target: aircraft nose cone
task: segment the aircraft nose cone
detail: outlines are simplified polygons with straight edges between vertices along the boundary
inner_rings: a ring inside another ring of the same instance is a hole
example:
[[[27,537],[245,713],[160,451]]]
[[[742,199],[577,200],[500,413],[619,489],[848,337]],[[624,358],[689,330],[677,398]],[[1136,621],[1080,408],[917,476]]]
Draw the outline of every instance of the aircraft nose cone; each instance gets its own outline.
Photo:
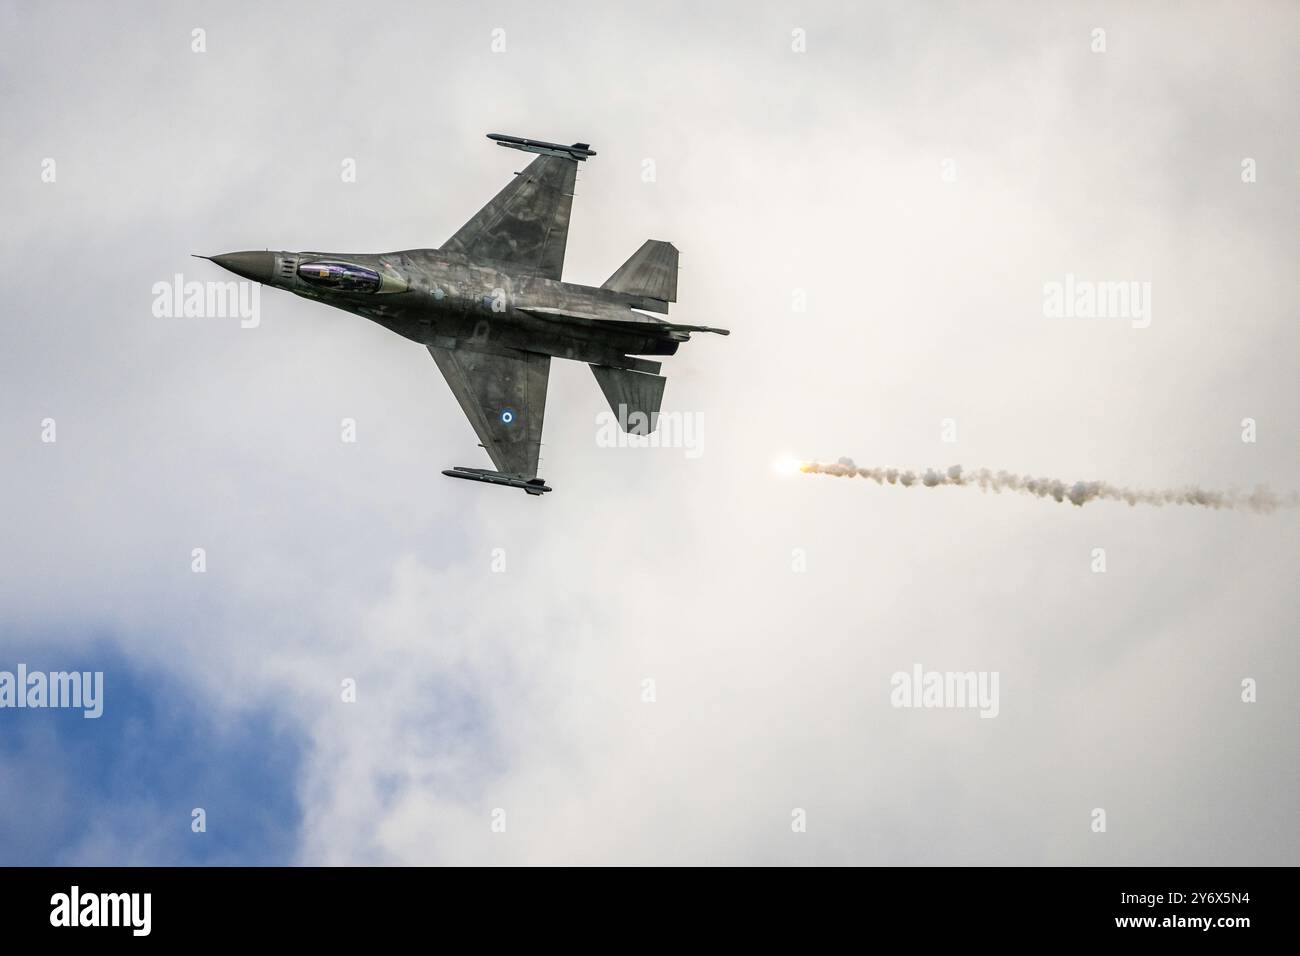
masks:
[[[227,270],[241,277],[263,283],[273,282],[275,263],[275,255],[267,251],[245,251],[224,254],[211,257],[212,261]]]

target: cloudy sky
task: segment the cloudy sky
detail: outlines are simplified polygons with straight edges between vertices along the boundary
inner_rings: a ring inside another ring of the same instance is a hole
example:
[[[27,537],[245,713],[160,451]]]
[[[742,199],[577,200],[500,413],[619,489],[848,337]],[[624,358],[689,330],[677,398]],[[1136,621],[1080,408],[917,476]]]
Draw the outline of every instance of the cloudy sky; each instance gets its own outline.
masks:
[[[0,709],[0,863],[266,863],[1275,864],[1300,862],[1296,516],[1092,503],[1084,508],[969,489],[905,489],[773,471],[784,455],[910,468],[953,464],[1133,485],[1300,486],[1296,61],[1294,4],[865,4],[143,3],[117,8],[87,2],[0,6],[0,203],[7,281],[0,358],[0,669],[103,670],[105,713]],[[266,290],[256,329],[232,319],[155,317],[154,283],[226,277],[191,254],[262,248],[376,251],[439,246],[521,166],[482,137],[490,131],[593,145],[600,155],[581,167],[564,278],[598,286],[647,237],[674,241],[683,255],[675,320],[732,328],[731,338],[699,336],[666,362],[666,407],[698,423],[699,450],[601,447],[597,416],[607,407],[588,369],[553,363],[541,473],[557,491],[541,499],[439,476],[449,464],[488,464],[427,351],[362,319]],[[891,706],[891,675],[915,668],[999,673],[999,713]],[[1066,278],[1150,283],[1150,321],[1046,318],[1043,286]],[[342,419],[356,419],[357,442],[340,441]]]

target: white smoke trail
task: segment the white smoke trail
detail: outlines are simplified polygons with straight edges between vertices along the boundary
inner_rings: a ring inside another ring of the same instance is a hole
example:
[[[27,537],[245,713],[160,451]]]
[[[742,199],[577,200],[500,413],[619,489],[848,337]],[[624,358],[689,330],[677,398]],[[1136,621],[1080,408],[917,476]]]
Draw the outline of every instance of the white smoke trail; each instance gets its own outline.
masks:
[[[1037,478],[982,469],[967,473],[957,464],[942,472],[928,469],[921,473],[890,468],[859,467],[849,458],[841,458],[835,463],[805,461],[798,463],[798,470],[804,473],[869,479],[877,483],[910,487],[917,484],[927,487],[948,486],[977,486],[983,491],[1022,493],[1081,506],[1093,500],[1121,501],[1133,505],[1186,505],[1268,514],[1280,509],[1300,505],[1300,493],[1281,496],[1262,486],[1247,494],[1236,491],[1207,490],[1192,486],[1175,489],[1135,489],[1116,486],[1103,481],[1079,481],[1072,484],[1049,478]]]

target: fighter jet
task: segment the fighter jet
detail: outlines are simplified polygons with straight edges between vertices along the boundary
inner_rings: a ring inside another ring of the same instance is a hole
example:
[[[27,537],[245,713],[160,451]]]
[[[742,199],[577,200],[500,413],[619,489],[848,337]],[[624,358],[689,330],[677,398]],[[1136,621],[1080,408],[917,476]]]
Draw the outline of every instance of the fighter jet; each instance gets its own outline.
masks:
[[[666,379],[659,374],[661,363],[640,356],[672,356],[693,331],[727,334],[729,330],[671,323],[662,317],[677,298],[678,250],[668,241],[648,240],[598,288],[563,282],[562,273],[578,164],[597,154],[586,142],[566,145],[489,133],[497,145],[538,155],[441,247],[378,254],[248,251],[212,256],[211,261],[239,276],[360,315],[427,347],[497,470],[458,466],[441,472],[446,476],[514,487],[539,496],[552,490],[537,474],[551,358],[587,362],[624,431],[644,435],[655,430]]]

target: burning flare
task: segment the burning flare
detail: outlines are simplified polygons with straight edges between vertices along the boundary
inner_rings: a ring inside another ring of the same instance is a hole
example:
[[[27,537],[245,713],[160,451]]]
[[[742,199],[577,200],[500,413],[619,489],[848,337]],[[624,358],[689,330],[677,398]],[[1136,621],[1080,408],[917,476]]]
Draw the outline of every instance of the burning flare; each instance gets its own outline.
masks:
[[[983,491],[1022,493],[1081,506],[1093,500],[1121,501],[1133,505],[1188,505],[1219,509],[1238,510],[1264,514],[1300,504],[1300,493],[1281,496],[1262,486],[1247,494],[1236,491],[1207,490],[1192,486],[1174,489],[1135,489],[1116,486],[1102,481],[1078,481],[1071,484],[1052,478],[1038,478],[981,469],[967,473],[960,465],[951,466],[945,472],[926,469],[923,473],[889,468],[859,467],[849,458],[841,458],[833,463],[803,461],[798,463],[798,472],[869,479],[879,484],[932,487],[943,486],[977,486]]]

